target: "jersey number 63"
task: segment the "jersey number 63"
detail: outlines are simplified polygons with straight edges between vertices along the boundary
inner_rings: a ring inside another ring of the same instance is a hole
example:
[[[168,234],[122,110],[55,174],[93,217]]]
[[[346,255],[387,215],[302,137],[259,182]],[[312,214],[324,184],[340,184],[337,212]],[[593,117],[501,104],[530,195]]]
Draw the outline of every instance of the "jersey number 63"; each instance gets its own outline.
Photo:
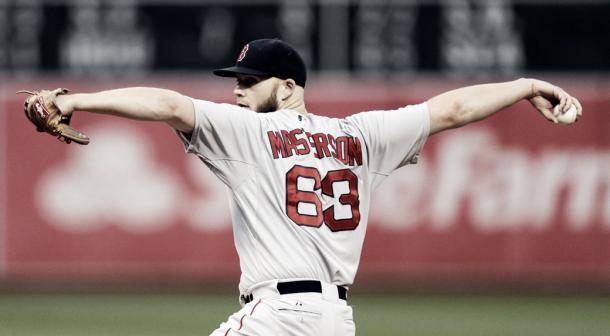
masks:
[[[314,168],[295,165],[286,174],[286,211],[289,218],[298,225],[314,227],[319,228],[324,222],[332,232],[340,231],[353,230],[358,226],[360,219],[358,185],[358,178],[351,170],[345,169],[329,171],[323,179],[318,170]],[[336,219],[334,205],[322,210],[322,203],[315,191],[320,189],[323,194],[333,198],[338,198],[339,203],[343,205],[349,205],[351,210],[351,218],[340,219]],[[298,177],[310,179],[314,181],[313,191],[298,190]],[[298,213],[298,206],[300,202],[308,203],[315,206],[315,214],[311,215]],[[349,192],[341,194],[335,195],[333,188],[333,183],[347,181],[349,188]]]

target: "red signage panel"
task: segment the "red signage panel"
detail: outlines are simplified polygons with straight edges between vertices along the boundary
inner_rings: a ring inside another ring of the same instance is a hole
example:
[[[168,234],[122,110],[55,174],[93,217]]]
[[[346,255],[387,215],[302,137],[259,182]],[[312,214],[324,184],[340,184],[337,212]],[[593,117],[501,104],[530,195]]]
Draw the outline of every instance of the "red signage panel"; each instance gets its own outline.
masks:
[[[374,194],[367,236],[357,281],[372,283],[435,281],[448,283],[452,281],[581,283],[607,284],[610,279],[610,92],[603,83],[566,87],[582,99],[586,116],[573,126],[555,125],[544,120],[526,103],[520,103],[481,123],[433,136],[427,143],[418,165],[402,168],[387,179]],[[194,156],[186,155],[179,141],[168,126],[77,112],[72,123],[92,138],[90,146],[66,145],[34,131],[21,112],[23,96],[12,95],[17,85],[4,85],[1,104],[3,197],[1,201],[0,271],[5,279],[40,281],[51,279],[75,281],[197,281],[217,283],[231,278],[236,284],[240,267],[234,250],[226,189]],[[343,116],[364,110],[385,109],[422,101],[451,87],[446,83],[426,83],[383,86],[378,83],[351,84],[329,81],[313,83],[308,91],[309,110],[318,115]],[[165,80],[147,85],[173,88],[188,95],[219,101],[231,101],[231,82]],[[143,83],[114,83],[83,86],[77,83],[64,84],[76,91],[92,91]],[[30,83],[25,86],[56,87],[57,83]]]

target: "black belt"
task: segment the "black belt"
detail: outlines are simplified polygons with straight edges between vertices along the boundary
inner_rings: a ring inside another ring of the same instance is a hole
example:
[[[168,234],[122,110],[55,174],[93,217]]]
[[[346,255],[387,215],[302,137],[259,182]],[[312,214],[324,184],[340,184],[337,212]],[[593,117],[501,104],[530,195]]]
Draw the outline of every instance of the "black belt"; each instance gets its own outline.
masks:
[[[278,293],[282,295],[286,294],[303,293],[311,292],[318,293],[322,293],[322,285],[320,281],[310,280],[303,280],[301,281],[279,282],[278,281],[277,286]],[[338,297],[343,300],[347,300],[347,289],[342,286],[336,286],[338,293]],[[253,301],[254,299],[252,293],[247,295],[241,295],[241,298],[245,304]]]

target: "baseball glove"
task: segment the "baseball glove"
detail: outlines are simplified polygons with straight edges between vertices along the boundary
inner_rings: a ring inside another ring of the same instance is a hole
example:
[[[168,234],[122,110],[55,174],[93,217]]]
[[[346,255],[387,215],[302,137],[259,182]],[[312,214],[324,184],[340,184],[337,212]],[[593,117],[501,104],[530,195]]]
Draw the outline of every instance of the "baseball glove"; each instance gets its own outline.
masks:
[[[24,112],[26,116],[36,127],[37,131],[41,132],[45,132],[57,137],[61,141],[68,143],[73,141],[79,144],[84,145],[88,144],[90,140],[87,136],[69,125],[71,117],[63,115],[55,103],[56,96],[68,93],[68,90],[64,88],[60,88],[53,90],[43,90],[31,92],[29,91],[19,91],[16,93],[26,93],[30,95],[24,102]]]

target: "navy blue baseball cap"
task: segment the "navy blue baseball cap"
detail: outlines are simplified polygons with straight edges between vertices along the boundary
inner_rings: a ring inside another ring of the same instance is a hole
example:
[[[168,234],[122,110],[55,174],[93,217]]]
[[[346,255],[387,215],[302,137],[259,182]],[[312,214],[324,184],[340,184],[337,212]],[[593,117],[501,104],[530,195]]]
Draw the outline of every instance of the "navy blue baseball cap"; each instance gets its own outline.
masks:
[[[274,77],[282,79],[293,79],[297,85],[305,87],[306,77],[306,67],[303,60],[296,50],[285,42],[279,39],[259,39],[250,42],[243,47],[237,59],[235,66],[214,70],[213,73],[218,76],[225,77],[235,77],[239,74]]]

